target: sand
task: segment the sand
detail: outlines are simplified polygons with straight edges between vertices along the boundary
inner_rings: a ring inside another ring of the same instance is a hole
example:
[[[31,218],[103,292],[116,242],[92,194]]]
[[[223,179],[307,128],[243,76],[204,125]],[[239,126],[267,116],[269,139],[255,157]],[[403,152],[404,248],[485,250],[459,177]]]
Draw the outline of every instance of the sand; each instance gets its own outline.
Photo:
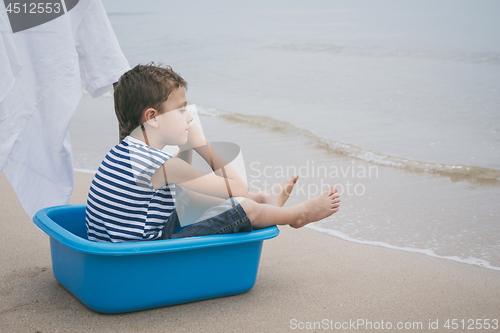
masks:
[[[500,320],[500,272],[418,254],[367,245],[352,243],[306,229],[295,230],[288,227],[280,228],[280,235],[274,239],[265,241],[257,280],[253,289],[245,294],[119,315],[103,315],[90,310],[62,287],[53,277],[48,237],[36,228],[23,210],[14,192],[4,175],[0,173],[0,242],[1,246],[0,267],[0,332],[273,332],[302,331],[374,332],[465,332],[461,327],[463,318],[466,327],[476,319]],[[84,203],[92,175],[75,173],[75,187],[70,203]],[[459,329],[448,329],[444,327],[447,319],[458,319]],[[496,330],[472,330],[490,332],[500,331],[500,327]],[[439,329],[429,329],[429,322],[435,327]],[[398,322],[403,328],[397,329]]]

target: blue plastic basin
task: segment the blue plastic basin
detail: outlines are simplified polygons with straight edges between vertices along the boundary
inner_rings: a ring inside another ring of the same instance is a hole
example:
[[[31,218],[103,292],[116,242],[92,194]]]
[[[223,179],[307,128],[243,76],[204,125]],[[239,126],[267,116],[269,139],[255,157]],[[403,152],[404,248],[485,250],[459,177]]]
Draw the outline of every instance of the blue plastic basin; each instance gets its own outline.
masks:
[[[85,221],[85,205],[66,205],[41,209],[32,220],[50,236],[50,244],[53,270],[56,280],[88,307],[96,311],[106,313],[120,313],[189,302],[246,292],[254,286],[258,269],[263,240],[273,238],[280,232],[276,226],[250,232],[222,235],[216,235],[167,240],[115,244],[87,241]]]

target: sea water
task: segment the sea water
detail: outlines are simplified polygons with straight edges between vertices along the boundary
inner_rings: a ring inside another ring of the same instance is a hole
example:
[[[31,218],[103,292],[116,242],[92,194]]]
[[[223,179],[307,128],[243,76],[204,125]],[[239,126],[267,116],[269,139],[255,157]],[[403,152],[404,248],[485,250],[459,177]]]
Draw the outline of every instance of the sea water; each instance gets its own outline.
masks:
[[[326,219],[310,225],[312,229],[353,241],[419,252],[500,270],[500,4],[496,1],[407,1],[303,1],[249,2],[213,1],[168,2],[103,0],[115,33],[131,66],[154,61],[170,65],[188,81],[188,98],[197,105],[208,140],[236,142],[242,148],[250,187],[257,191],[296,172],[301,177],[289,202],[293,204],[318,194],[331,185],[337,185],[342,199],[341,211]],[[104,101],[110,111],[106,116],[91,114],[92,102],[86,95],[72,124],[71,131],[76,169],[96,170],[102,156],[118,141],[111,97]],[[89,138],[88,127],[96,134]],[[96,125],[94,115],[103,121]]]

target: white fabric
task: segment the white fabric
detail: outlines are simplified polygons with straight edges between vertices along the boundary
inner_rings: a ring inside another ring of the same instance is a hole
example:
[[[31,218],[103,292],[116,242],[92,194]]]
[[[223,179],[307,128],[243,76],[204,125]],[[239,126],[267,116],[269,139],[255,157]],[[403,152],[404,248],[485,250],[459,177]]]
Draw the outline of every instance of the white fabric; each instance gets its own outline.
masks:
[[[10,28],[4,17],[0,14],[0,91],[0,102],[4,99],[14,85],[16,75],[18,74],[21,68],[20,60],[13,42],[11,34],[9,34]],[[0,108],[0,121],[7,117],[7,112]]]
[[[8,36],[17,51],[7,50],[7,56],[0,52],[0,63],[4,64],[17,54],[22,68],[14,79],[14,83],[0,104],[3,114],[0,118],[0,167],[13,187],[25,211],[32,217],[39,209],[50,206],[67,204],[71,195],[73,186],[73,174],[71,148],[68,128],[82,95],[82,79],[86,89],[94,98],[110,90],[113,84],[130,67],[121,50],[100,0],[81,0],[72,10],[53,20],[38,26],[17,33],[3,32],[3,37]],[[9,22],[4,7],[0,5],[0,16],[4,22]]]

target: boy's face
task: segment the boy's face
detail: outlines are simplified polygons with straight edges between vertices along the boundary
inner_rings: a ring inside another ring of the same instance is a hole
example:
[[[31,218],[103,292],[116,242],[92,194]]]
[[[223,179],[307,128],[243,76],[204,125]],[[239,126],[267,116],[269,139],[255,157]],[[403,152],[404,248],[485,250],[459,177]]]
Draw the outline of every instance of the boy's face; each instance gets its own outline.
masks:
[[[159,128],[161,135],[161,140],[167,145],[175,146],[184,144],[187,142],[189,125],[192,122],[193,118],[187,110],[186,108],[187,102],[185,91],[183,87],[180,87],[172,91],[167,101],[165,101],[162,105],[164,112],[156,117],[158,122]]]

